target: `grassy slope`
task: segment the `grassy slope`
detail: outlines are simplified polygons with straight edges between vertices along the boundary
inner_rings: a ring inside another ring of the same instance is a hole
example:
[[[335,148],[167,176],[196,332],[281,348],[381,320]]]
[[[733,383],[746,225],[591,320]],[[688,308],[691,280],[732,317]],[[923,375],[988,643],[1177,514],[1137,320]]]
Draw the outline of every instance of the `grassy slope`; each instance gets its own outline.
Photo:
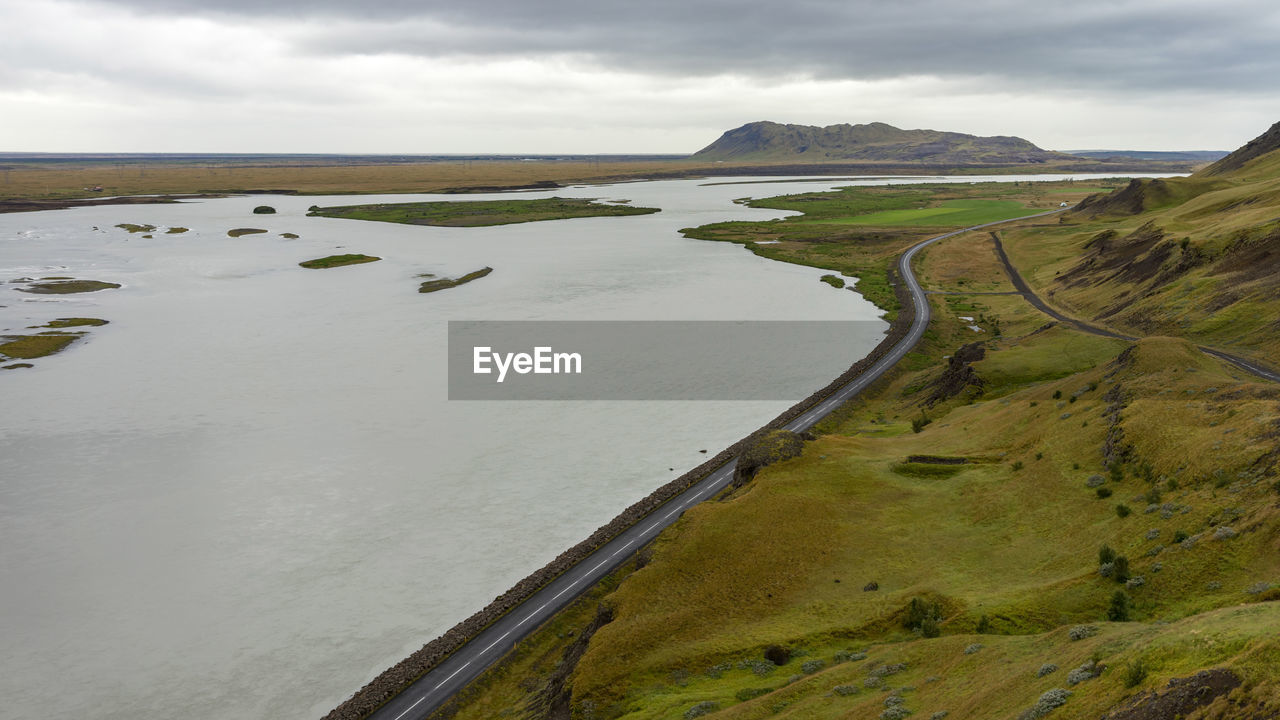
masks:
[[[1131,214],[1138,203],[1103,200],[1100,213],[1097,206],[1069,214],[1057,226],[1026,229],[1006,234],[1007,250],[1032,285],[1064,311],[1136,335],[1165,334],[1182,336],[1267,361],[1280,355],[1280,274],[1274,272],[1280,251],[1280,153],[1270,153],[1232,173],[1211,177],[1196,176],[1144,184],[1139,201],[1144,212]],[[1101,237],[1109,248],[1099,252]]]
[[[589,199],[553,197],[533,200],[505,200],[458,202],[429,202],[359,205],[316,208],[308,214],[317,216],[378,221],[420,225],[473,227],[586,217],[619,216],[649,214],[659,212],[657,208],[634,207],[622,204],[601,204]]]
[[[1128,344],[1050,326],[1017,295],[934,295],[935,320],[922,348],[891,377],[826,421],[803,456],[766,469],[733,497],[692,508],[654,547],[653,560],[606,597],[617,618],[597,632],[571,679],[575,717],[678,718],[702,701],[718,702],[721,717],[876,717],[887,692],[864,687],[875,664],[906,662],[905,672],[884,678],[920,716],[947,709],[951,718],[1013,718],[1050,687],[1066,687],[1066,673],[1096,653],[1108,668],[1051,715],[1056,718],[1094,718],[1124,698],[1209,666],[1228,666],[1249,681],[1239,697],[1276,702],[1280,608],[1248,590],[1280,582],[1280,522],[1273,485],[1280,393],[1170,337],[1147,339],[1122,356]],[[986,238],[972,233],[938,244],[919,263],[929,288],[958,293],[1010,290]],[[928,409],[921,406],[943,356],[978,337],[988,339],[988,355],[973,366],[987,384]],[[1105,623],[1108,600],[1120,585],[1097,574],[1097,548],[1104,542],[1128,557],[1145,584],[1131,589],[1135,623]],[[1132,449],[1104,500],[1085,484],[1092,474],[1108,476],[1102,448],[1115,433],[1104,395],[1118,384],[1127,403],[1116,426]],[[900,619],[911,597],[933,598],[943,607],[942,638],[924,639],[903,629]],[[813,240],[796,240],[822,219],[738,226],[749,237],[779,236],[802,262]],[[902,462],[910,454],[966,456],[974,461],[953,473],[925,474]],[[804,655],[758,676],[763,648],[776,642]],[[829,257],[856,264],[862,242],[852,236],[830,241]],[[1133,689],[1124,687],[1124,667],[1144,659],[1150,674]],[[1067,625],[1098,624],[1100,635],[1077,643],[1067,638]],[[881,260],[910,239],[901,235],[890,241],[866,243]],[[869,649],[866,660],[837,663],[837,651]],[[925,412],[932,421],[919,435],[911,432],[910,421]],[[1236,538],[1213,539],[1219,525],[1233,527]],[[1057,663],[1059,672],[1037,679],[1042,663]],[[994,634],[973,634],[985,614]],[[1197,537],[1193,544],[1175,545],[1178,531]],[[975,334],[961,317],[971,317],[987,332]],[[789,198],[778,203],[818,205],[824,201]],[[520,677],[528,689],[539,685],[535,672]],[[482,696],[513,681],[481,687]],[[744,689],[765,694],[740,702]],[[970,655],[963,650],[974,642],[986,647]],[[470,707],[459,717],[485,717]],[[1133,510],[1119,518],[1118,503]]]

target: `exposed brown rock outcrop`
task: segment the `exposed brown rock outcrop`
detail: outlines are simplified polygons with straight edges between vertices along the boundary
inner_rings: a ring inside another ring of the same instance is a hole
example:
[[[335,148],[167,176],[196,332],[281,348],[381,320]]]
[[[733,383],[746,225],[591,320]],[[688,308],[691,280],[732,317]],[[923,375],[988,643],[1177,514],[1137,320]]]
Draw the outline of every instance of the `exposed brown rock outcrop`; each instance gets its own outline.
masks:
[[[1213,669],[1200,672],[1188,678],[1174,678],[1170,680],[1164,693],[1152,692],[1140,695],[1125,706],[1106,715],[1102,720],[1170,720],[1185,717],[1190,713],[1209,704],[1219,697],[1241,685],[1241,679],[1227,669]]]
[[[985,357],[985,348],[981,341],[961,346],[949,359],[947,367],[937,379],[931,382],[932,392],[925,401],[927,405],[932,406],[957,395],[970,386],[982,388],[986,383],[972,368],[971,363],[981,360]]]

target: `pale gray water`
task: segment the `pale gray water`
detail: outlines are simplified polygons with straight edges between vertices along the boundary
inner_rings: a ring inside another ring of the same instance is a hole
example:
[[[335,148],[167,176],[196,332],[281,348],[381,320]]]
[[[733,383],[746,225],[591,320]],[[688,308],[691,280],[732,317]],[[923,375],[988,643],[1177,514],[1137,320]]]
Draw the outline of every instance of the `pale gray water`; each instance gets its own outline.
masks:
[[[731,204],[733,197],[773,195],[852,183],[712,185],[686,179],[526,194],[622,198],[664,210],[656,215],[449,229],[303,217],[307,205],[424,199],[429,196],[232,198],[173,205],[101,207],[0,216],[0,281],[25,276],[66,275],[122,283],[121,290],[61,297],[25,295],[0,284],[0,332],[74,315],[112,321],[60,356],[37,360],[35,369],[0,372],[0,688],[2,717],[171,718],[314,718],[656,487],[776,415],[786,402],[604,402],[450,403],[445,400],[445,321],[549,319],[876,319],[880,312],[857,295],[816,281],[823,271],[759,259],[735,245],[681,239],[677,229],[715,221],[782,216]],[[813,388],[819,388],[873,346],[886,325],[863,337],[845,338],[813,370]],[[428,295],[416,293],[418,272],[455,276],[489,264],[496,272],[467,286]],[[381,255],[383,262],[322,271],[302,270],[295,263],[340,251]],[[111,226],[124,222],[191,227],[192,232],[144,239]],[[266,227],[272,234],[226,238],[232,227]],[[258,204],[274,205],[277,215],[250,215]]]

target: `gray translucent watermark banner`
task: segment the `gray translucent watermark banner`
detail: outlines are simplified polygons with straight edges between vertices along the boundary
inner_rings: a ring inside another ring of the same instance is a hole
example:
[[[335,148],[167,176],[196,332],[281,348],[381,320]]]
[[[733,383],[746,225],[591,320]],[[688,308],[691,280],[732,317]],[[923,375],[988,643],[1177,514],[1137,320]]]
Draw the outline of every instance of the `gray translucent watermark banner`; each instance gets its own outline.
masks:
[[[798,401],[824,386],[869,352],[885,336],[887,322],[872,321],[449,321],[448,326],[448,391],[450,400],[737,400]]]

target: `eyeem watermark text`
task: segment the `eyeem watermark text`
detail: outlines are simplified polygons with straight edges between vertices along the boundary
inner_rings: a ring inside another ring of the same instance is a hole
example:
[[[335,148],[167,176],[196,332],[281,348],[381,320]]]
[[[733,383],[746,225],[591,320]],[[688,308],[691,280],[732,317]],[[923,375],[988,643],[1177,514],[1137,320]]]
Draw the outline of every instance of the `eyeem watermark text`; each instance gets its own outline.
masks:
[[[492,374],[496,367],[498,383],[503,383],[509,370],[513,370],[519,374],[582,374],[582,357],[580,353],[554,352],[550,346],[535,347],[532,353],[508,353],[494,352],[492,348],[487,346],[478,346],[473,348],[473,374]]]
[[[795,402],[829,383],[883,339],[887,323],[879,319],[870,321],[464,321],[448,320],[448,392],[450,400],[640,400],[758,400]]]

